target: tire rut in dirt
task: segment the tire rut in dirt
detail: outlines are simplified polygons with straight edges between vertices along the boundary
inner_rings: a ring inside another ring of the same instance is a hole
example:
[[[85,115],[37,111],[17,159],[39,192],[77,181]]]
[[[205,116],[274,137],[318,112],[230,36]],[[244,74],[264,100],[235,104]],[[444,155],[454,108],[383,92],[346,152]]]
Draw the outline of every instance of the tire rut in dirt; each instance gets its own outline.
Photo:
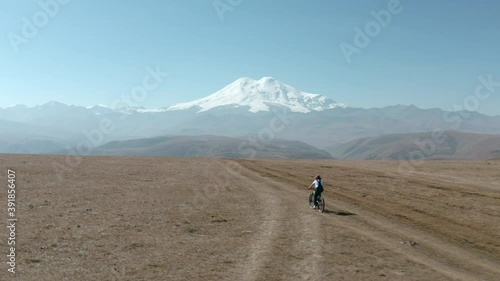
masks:
[[[322,274],[321,261],[323,256],[322,253],[322,240],[321,228],[317,213],[306,214],[302,213],[299,220],[302,225],[300,233],[300,241],[296,243],[299,252],[303,253],[303,260],[294,268],[299,269],[297,275],[300,280],[318,280]]]
[[[257,273],[257,275],[248,273],[245,280],[289,280],[317,280],[321,277],[322,242],[321,237],[320,218],[321,214],[310,209],[304,199],[300,203],[287,197],[286,192],[290,190],[286,185],[261,176],[241,166],[238,170],[238,175],[243,176],[247,181],[256,182],[258,186],[266,187],[262,190],[256,189],[258,196],[266,195],[262,201],[273,206],[277,206],[280,210],[273,210],[274,216],[270,212],[270,216],[262,226],[263,230],[271,231],[275,233],[264,232],[257,240],[249,264],[249,270]],[[307,199],[308,192],[291,191]],[[267,248],[267,253],[256,249]],[[268,224],[276,220],[280,221],[272,225]],[[258,264],[258,257],[262,259]]]
[[[248,186],[258,199],[262,207],[261,211],[263,214],[264,219],[259,227],[257,236],[251,243],[249,250],[250,252],[247,259],[241,262],[242,264],[238,267],[243,268],[240,280],[250,281],[263,279],[263,275],[266,271],[265,268],[271,263],[271,254],[272,246],[275,242],[276,238],[285,214],[281,204],[280,200],[272,190],[265,187],[262,183],[249,178],[245,174],[242,166],[232,164],[227,166],[232,168],[227,170],[231,175],[240,179],[240,182],[247,182]]]

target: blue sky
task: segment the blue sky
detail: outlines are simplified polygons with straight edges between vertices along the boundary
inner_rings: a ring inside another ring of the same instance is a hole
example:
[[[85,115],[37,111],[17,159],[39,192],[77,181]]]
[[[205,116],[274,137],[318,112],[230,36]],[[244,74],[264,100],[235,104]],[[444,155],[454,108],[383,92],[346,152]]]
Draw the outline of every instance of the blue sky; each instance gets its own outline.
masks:
[[[479,84],[478,77],[492,75],[492,81],[500,81],[500,32],[499,1],[466,1],[462,0],[422,1],[401,0],[396,13],[391,13],[391,19],[370,39],[370,43],[351,56],[349,63],[339,46],[343,42],[355,46],[355,27],[363,30],[374,18],[370,11],[389,10],[388,5],[392,0],[369,1],[219,0],[219,4],[237,4],[220,16],[215,9],[213,0],[86,1],[66,0],[43,26],[42,3],[52,3],[57,0],[25,1],[2,0],[0,14],[0,107],[18,104],[37,105],[53,100],[76,105],[110,104],[124,95],[129,95],[133,87],[141,84],[149,66],[170,73],[168,77],[148,94],[142,105],[147,108],[157,108],[209,95],[240,77],[258,78],[271,76],[304,91],[326,95],[337,101],[364,108],[401,104],[414,104],[423,108],[439,107],[448,110],[465,102]],[[479,101],[478,111],[490,115],[500,115],[500,86],[490,97]],[[34,24],[34,15],[39,15],[40,27],[31,39],[23,35],[24,17]],[[24,43],[12,43],[13,34],[26,39]]]

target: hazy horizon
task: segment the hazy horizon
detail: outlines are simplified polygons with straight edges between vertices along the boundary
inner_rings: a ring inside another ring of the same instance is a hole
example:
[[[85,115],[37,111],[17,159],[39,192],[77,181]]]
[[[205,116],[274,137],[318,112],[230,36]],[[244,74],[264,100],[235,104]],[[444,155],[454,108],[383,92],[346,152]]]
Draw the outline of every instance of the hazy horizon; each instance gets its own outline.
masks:
[[[105,104],[91,104],[87,105],[66,103],[60,101],[54,100],[46,100],[48,101],[38,104],[34,104],[30,105],[26,104],[14,104],[7,106],[0,106],[0,109],[4,109],[11,108],[17,106],[27,106],[28,108],[32,108],[37,106],[41,106],[53,102],[64,104],[68,106],[74,106],[81,107],[90,108],[94,106],[100,106],[105,107],[116,110],[123,107],[111,107]],[[437,107],[430,107],[426,108],[417,106],[413,104],[394,104],[378,107],[366,107],[368,108],[346,105],[350,108],[361,109],[370,109],[383,108],[397,106],[415,106],[423,110],[435,109],[439,109],[445,111],[454,111],[452,110],[448,110]],[[174,104],[164,105],[160,105],[156,107],[147,107],[139,105],[138,108],[151,109],[159,109],[171,106]],[[493,117],[500,116],[500,114],[492,115],[486,113],[482,113],[478,111],[471,111],[473,112],[477,112],[484,115]]]

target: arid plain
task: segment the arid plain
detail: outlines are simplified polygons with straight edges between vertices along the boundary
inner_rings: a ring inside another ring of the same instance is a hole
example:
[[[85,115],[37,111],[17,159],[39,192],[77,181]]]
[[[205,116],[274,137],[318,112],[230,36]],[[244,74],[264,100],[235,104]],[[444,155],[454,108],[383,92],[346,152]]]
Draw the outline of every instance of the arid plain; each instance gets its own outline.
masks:
[[[7,169],[15,170],[17,189],[17,274],[8,273],[6,263],[2,262],[0,280],[497,280],[500,275],[500,161],[426,161],[419,163],[412,174],[399,173],[400,161],[286,160],[247,160],[196,158],[88,157],[70,161],[64,156],[28,155],[1,155],[0,162],[2,186],[7,186]],[[307,204],[307,187],[318,172],[325,179],[326,213],[314,212]],[[7,228],[1,227],[1,260],[5,261],[7,250]],[[3,187],[0,209],[7,222],[7,191]]]

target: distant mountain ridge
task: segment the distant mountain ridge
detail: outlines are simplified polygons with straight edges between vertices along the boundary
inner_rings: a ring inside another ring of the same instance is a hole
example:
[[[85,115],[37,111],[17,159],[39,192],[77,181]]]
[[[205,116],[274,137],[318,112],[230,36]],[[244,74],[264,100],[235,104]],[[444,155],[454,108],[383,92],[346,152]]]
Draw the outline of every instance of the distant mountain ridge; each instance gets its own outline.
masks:
[[[344,108],[340,107],[321,111],[312,111],[308,113],[291,112],[285,108],[275,108],[272,112],[260,111],[255,113],[249,112],[247,108],[236,108],[220,107],[202,112],[195,108],[183,110],[152,112],[135,109],[109,110],[104,107],[92,107],[70,106],[54,103],[34,107],[18,106],[0,110],[0,141],[0,152],[13,153],[24,151],[31,153],[51,153],[55,147],[63,148],[68,145],[74,145],[82,141],[87,141],[86,135],[99,129],[103,120],[112,123],[112,130],[102,134],[102,141],[97,146],[110,141],[143,138],[166,135],[213,135],[231,137],[244,137],[258,134],[272,129],[273,138],[301,141],[323,149],[365,137],[375,137],[388,134],[415,133],[436,130],[457,130],[465,132],[484,134],[500,134],[500,116],[488,116],[473,112],[461,113],[468,117],[461,119],[459,112],[446,112],[439,109],[420,109],[414,106],[390,106],[383,108],[364,109],[348,107]],[[36,140],[44,141],[44,145],[33,145]],[[53,141],[50,146],[46,141]]]
[[[258,149],[249,144],[246,139],[212,136],[163,136],[159,137],[110,142],[92,150],[92,155],[138,156],[193,157],[211,157],[244,158],[252,157],[259,158],[275,158],[298,159],[332,159],[331,155],[327,152],[301,142],[281,140],[277,139],[271,141],[261,148]]]
[[[341,159],[376,160],[406,160],[413,159],[414,155],[422,156],[426,159],[461,159],[486,160],[495,157],[500,157],[500,135],[476,134],[452,131],[444,131],[439,138],[433,137],[433,133],[429,132],[408,134],[391,134],[375,137],[361,138],[341,145],[333,146],[326,150],[334,157]]]

